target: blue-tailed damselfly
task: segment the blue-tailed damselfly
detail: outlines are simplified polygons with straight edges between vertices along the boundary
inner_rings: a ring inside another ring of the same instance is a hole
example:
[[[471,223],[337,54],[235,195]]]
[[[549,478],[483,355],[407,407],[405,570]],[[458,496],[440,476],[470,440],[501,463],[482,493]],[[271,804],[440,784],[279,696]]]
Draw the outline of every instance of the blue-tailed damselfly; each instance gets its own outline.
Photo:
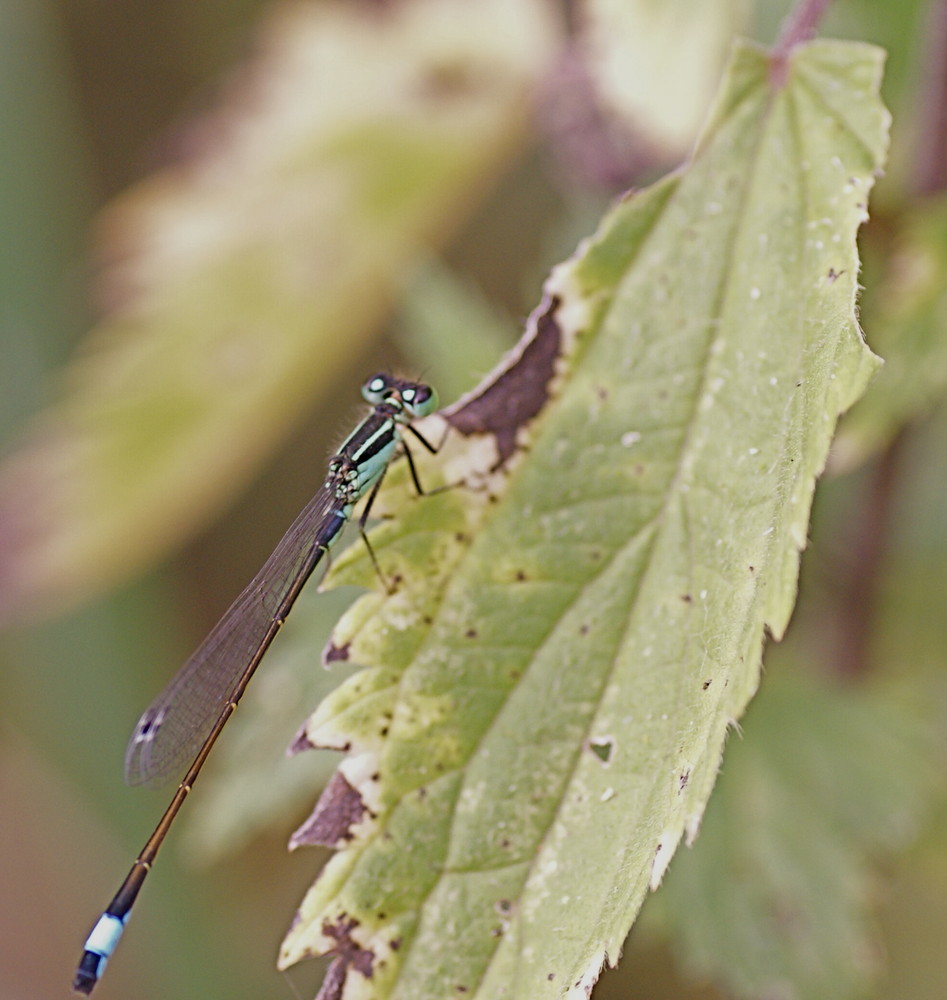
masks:
[[[390,461],[400,449],[407,459],[416,489],[422,492],[411,455],[403,441],[404,430],[410,431],[430,452],[436,450],[409,423],[436,410],[436,392],[427,385],[380,374],[367,380],[361,392],[373,409],[332,457],[324,484],[283,537],[266,563],[167,687],[139,719],[126,753],[126,780],[131,784],[163,781],[180,768],[188,757],[194,756],[167,809],[119,889],[88,937],[72,986],[80,993],[91,994],[120,938],[133,905],[163,841],[217,739],[300,592],[352,516],[354,505],[368,494],[368,500],[359,522],[364,534],[364,523]]]

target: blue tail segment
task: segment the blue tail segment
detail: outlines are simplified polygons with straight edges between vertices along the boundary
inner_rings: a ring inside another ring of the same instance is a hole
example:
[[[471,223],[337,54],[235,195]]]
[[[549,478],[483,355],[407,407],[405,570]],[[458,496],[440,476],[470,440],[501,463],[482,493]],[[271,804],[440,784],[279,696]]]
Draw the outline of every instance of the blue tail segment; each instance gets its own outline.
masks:
[[[121,918],[106,912],[99,919],[85,942],[83,954],[74,978],[73,989],[88,996],[103,973],[109,958],[120,940],[128,914]]]

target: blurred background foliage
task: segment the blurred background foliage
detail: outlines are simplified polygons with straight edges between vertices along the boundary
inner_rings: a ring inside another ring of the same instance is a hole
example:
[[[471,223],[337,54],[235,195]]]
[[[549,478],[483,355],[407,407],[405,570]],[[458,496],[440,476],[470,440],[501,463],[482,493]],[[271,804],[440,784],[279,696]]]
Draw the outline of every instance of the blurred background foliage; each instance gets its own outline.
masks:
[[[163,808],[164,798],[124,788],[120,761],[134,720],[257,568],[321,479],[325,459],[358,412],[357,388],[366,373],[389,366],[426,376],[448,401],[473,384],[515,338],[549,267],[572,251],[617,192],[646,183],[687,156],[734,34],[771,44],[790,5],[773,0],[690,2],[483,3],[462,15],[450,1],[313,3],[9,0],[0,7],[0,407],[0,615],[3,619],[0,742],[3,991],[13,999],[65,995],[84,934]],[[730,749],[697,846],[680,857],[631,938],[621,968],[602,977],[596,998],[746,996],[746,979],[718,957],[730,946],[780,975],[797,913],[780,913],[782,940],[753,940],[754,913],[722,922],[733,878],[794,879],[794,858],[767,856],[767,823],[791,823],[801,853],[831,827],[849,847],[842,857],[822,857],[826,879],[794,893],[837,893],[841,996],[940,998],[947,975],[947,811],[944,795],[947,631],[943,585],[947,553],[947,407],[947,220],[944,197],[947,108],[947,6],[937,0],[845,0],[829,5],[820,33],[878,43],[890,53],[884,95],[894,115],[890,164],[863,232],[862,327],[888,366],[842,427],[830,472],[819,489],[796,617],[784,644],[769,649],[762,691]],[[273,975],[275,952],[301,893],[324,858],[312,851],[287,856],[284,844],[333,765],[279,754],[327,686],[317,653],[345,594],[305,602],[288,627],[281,659],[262,672],[191,804],[98,995],[234,997],[291,994]],[[290,974],[303,996],[316,992],[317,963]],[[753,857],[734,857],[735,842],[759,846]]]

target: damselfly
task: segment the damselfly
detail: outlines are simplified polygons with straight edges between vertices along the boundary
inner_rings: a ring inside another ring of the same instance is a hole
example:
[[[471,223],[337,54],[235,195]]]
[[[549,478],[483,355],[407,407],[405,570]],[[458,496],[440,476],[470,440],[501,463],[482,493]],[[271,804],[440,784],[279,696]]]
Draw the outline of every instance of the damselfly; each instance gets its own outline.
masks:
[[[170,828],[217,739],[303,587],[341,533],[359,499],[369,496],[358,524],[362,534],[372,504],[388,466],[399,450],[407,459],[415,487],[422,492],[411,454],[402,439],[407,429],[431,452],[436,450],[409,422],[433,413],[437,404],[436,392],[429,386],[379,373],[363,384],[362,395],[374,408],[332,457],[324,484],[283,537],[266,563],[155,702],[143,713],[135,729],[126,754],[126,780],[131,784],[162,781],[194,756],[167,809],[119,889],[88,937],[72,986],[80,993],[91,994],[120,938],[136,898]]]

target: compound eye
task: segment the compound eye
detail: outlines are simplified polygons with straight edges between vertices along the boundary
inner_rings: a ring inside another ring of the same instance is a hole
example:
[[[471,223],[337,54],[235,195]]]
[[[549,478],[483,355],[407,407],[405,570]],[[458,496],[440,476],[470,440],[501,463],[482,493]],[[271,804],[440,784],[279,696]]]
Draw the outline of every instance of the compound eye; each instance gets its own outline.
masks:
[[[392,381],[390,377],[382,372],[371,377],[363,384],[362,391],[363,398],[371,404],[376,405],[384,401],[390,394],[392,390]]]
[[[418,383],[403,389],[401,395],[405,408],[414,418],[427,416],[436,410],[438,401],[436,391],[430,386]]]

